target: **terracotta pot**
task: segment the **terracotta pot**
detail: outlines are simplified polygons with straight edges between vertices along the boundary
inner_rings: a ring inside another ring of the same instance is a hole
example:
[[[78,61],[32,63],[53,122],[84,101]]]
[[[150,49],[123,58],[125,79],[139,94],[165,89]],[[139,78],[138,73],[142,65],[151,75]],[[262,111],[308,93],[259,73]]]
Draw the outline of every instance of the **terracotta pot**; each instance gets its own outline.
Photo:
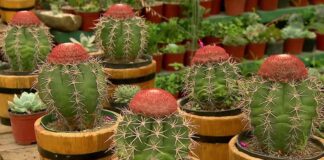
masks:
[[[275,54],[279,54],[283,53],[283,49],[284,43],[283,41],[278,41],[274,43],[267,43],[266,48],[266,54],[269,55]]]
[[[260,0],[259,5],[260,5],[260,9],[263,10],[269,11],[274,10],[276,10],[278,7],[278,0]]]
[[[316,38],[316,47],[318,50],[322,50],[323,52],[324,48],[324,33],[316,33],[317,37]]]
[[[203,41],[204,45],[217,45],[221,43],[221,38],[217,37],[209,36],[205,37],[204,36]]]
[[[239,15],[243,13],[245,8],[245,4],[246,0],[225,0],[225,11],[227,15],[235,16]]]
[[[256,10],[258,5],[258,0],[246,0],[245,11],[250,12],[252,12]]]
[[[316,44],[316,40],[314,37],[313,39],[305,38],[303,46],[303,52],[313,52],[315,48]]]
[[[224,48],[228,54],[229,54],[238,61],[241,61],[243,59],[245,51],[246,46],[231,46],[223,45]]]
[[[301,53],[303,48],[304,40],[303,38],[298,38],[300,39],[287,39],[284,44],[284,52],[292,54],[299,54]]]
[[[157,54],[159,55],[153,55],[153,58],[156,62],[156,73],[159,73],[161,70],[163,62],[163,55],[161,54]]]
[[[164,17],[169,18],[167,19],[174,17],[180,17],[181,13],[181,9],[180,4],[176,3],[164,3],[163,12]]]
[[[201,0],[200,3],[201,6],[205,8],[206,12],[203,16],[205,17],[209,17],[210,15],[210,13],[212,9],[212,0]]]
[[[182,54],[180,53],[174,54],[166,53],[168,54],[164,54],[163,59],[163,68],[168,71],[175,71],[173,67],[171,66],[168,65],[170,64],[177,63],[184,64],[184,55],[186,54],[182,53]]]
[[[215,15],[220,13],[221,9],[221,2],[223,1],[219,0],[212,0],[212,4],[211,15]]]
[[[297,7],[303,6],[307,6],[308,4],[308,0],[292,0],[291,3],[293,6],[299,6]]]
[[[147,7],[145,10],[145,15],[146,19],[154,23],[160,23],[162,21],[162,17],[160,16],[163,16],[163,3],[159,3],[161,4],[157,4],[152,6],[150,6],[151,11],[150,9],[149,11]]]
[[[310,0],[311,3],[316,5],[317,4],[324,4],[324,0]]]
[[[196,51],[192,51],[188,50],[185,52],[184,61],[184,65],[186,66],[190,66],[191,64],[192,57],[194,56],[195,52]]]
[[[81,12],[76,13],[82,17],[82,25],[81,27],[83,31],[92,31],[94,29],[95,25],[99,19],[100,17],[100,13],[98,12],[89,13]]]
[[[260,59],[264,56],[266,47],[266,43],[251,43],[253,44],[248,44],[247,49],[246,47],[245,57],[246,59],[255,60]]]
[[[28,145],[36,142],[36,139],[34,129],[34,122],[39,118],[46,114],[46,112],[44,111],[31,114],[17,114],[9,111],[9,116],[11,121],[11,125],[14,138],[16,143],[22,145]]]

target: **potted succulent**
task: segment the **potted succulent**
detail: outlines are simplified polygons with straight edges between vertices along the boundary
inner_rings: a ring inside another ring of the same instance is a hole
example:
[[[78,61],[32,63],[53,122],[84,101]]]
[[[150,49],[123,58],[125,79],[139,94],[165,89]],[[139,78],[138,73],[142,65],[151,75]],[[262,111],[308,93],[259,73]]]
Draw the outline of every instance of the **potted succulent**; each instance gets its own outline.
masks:
[[[113,97],[111,102],[110,100],[110,105],[114,111],[120,113],[120,111],[124,110],[129,107],[128,106],[130,101],[134,96],[136,93],[140,91],[140,87],[135,85],[121,85],[117,87],[113,94]]]
[[[323,156],[324,145],[318,140],[311,138],[317,116],[322,117],[323,106],[320,104],[323,98],[323,96],[319,89],[317,80],[308,76],[308,71],[305,67],[304,63],[295,56],[287,54],[272,55],[264,61],[259,70],[257,75],[252,78],[247,84],[246,96],[247,104],[245,108],[246,117],[250,122],[252,128],[252,132],[245,132],[233,138],[229,145],[230,149],[229,152],[230,158],[234,160],[249,159],[271,159],[276,160],[289,159],[310,160],[321,159]]]
[[[269,11],[276,10],[278,7],[278,2],[280,1],[284,1],[282,0],[270,0],[272,1],[266,0],[260,0],[259,5],[261,10]]]
[[[0,116],[3,122],[8,124],[9,117],[8,112],[8,107],[7,102],[12,100],[15,94],[20,95],[23,91],[30,92],[35,92],[35,90],[31,90],[32,86],[35,82],[37,74],[32,73],[37,69],[37,65],[43,62],[47,55],[51,51],[52,45],[52,40],[47,27],[45,27],[33,12],[27,11],[21,11],[16,13],[9,25],[6,31],[2,37],[2,51],[9,62],[10,69],[4,70],[0,73],[0,82],[1,80],[0,88],[2,88],[0,92]]]
[[[166,17],[168,19],[176,17],[180,17],[181,13],[181,1],[179,0],[166,0],[164,1],[163,16]]]
[[[313,52],[315,48],[316,44],[316,34],[314,32],[310,31],[306,36],[304,41],[303,50],[305,52]]]
[[[156,70],[156,63],[151,56],[146,54],[146,52],[148,41],[148,27],[145,22],[145,20],[140,17],[136,16],[132,8],[125,4],[115,4],[110,6],[98,23],[96,27],[96,41],[98,45],[104,52],[103,57],[105,72],[108,78],[114,86],[124,84],[134,84],[138,85],[142,88],[150,88],[154,87],[154,81]]]
[[[98,56],[98,49],[95,45],[95,37],[94,35],[90,36],[87,36],[83,33],[81,33],[80,36],[79,41],[74,38],[70,38],[70,41],[74,43],[77,43],[83,46],[86,50],[91,56]],[[100,56],[100,53],[99,54]]]
[[[266,39],[267,37],[266,54],[269,55],[274,54],[278,54],[283,53],[283,47],[284,41],[282,35],[281,30],[278,28],[273,24],[273,25],[268,26],[266,31],[265,34]]]
[[[249,59],[253,59],[253,60],[262,58],[265,52],[267,39],[266,35],[267,27],[264,25],[260,23],[256,23],[258,24],[254,24],[247,27],[245,31],[245,35],[249,43],[247,46],[245,54],[245,58]]]
[[[199,159],[208,159],[217,157],[221,157],[223,159],[228,159],[228,152],[227,143],[231,137],[241,132],[245,125],[243,121],[243,114],[241,111],[242,89],[240,89],[240,84],[237,63],[231,60],[230,56],[224,49],[217,46],[208,45],[198,49],[192,60],[192,66],[188,70],[185,79],[184,93],[188,96],[180,101],[181,107],[181,114],[187,119],[191,121],[195,135],[194,140],[198,143],[197,147],[193,149],[193,155],[197,155]]]
[[[184,55],[186,50],[184,46],[183,45],[179,45],[171,43],[172,44],[169,44],[163,48],[162,49],[161,51],[163,52],[163,68],[168,71],[174,71],[174,68],[169,64],[177,63],[184,64]]]
[[[10,22],[14,16],[18,11],[28,10],[32,10],[35,6],[35,4],[36,0],[1,0],[0,3],[1,13],[1,17],[2,21],[7,22],[5,23],[10,23]]]
[[[246,0],[226,0],[224,1],[225,5],[225,10],[226,14],[232,16],[236,16],[240,15],[244,12],[245,8]]]
[[[68,156],[71,159],[89,159],[89,157],[98,159],[111,158],[113,153],[110,149],[113,145],[112,141],[107,141],[113,134],[117,126],[116,122],[119,116],[115,113],[107,110],[103,110],[103,106],[106,100],[107,88],[107,81],[102,67],[96,59],[91,59],[86,50],[81,45],[74,43],[63,43],[54,48],[47,58],[47,62],[40,67],[39,72],[37,87],[40,98],[45,103],[49,110],[49,114],[37,120],[34,124],[39,154],[44,159],[67,159]]]
[[[192,159],[189,154],[194,145],[191,142],[192,132],[189,126],[191,124],[178,113],[178,105],[176,99],[169,93],[160,89],[146,89],[138,92],[131,101],[129,105],[130,109],[125,111],[123,119],[119,124],[116,134],[114,137],[116,144],[116,154],[119,159],[132,160],[145,160],[143,159],[151,160],[155,159],[157,160]]]
[[[204,44],[206,45],[215,44],[217,45],[221,43],[221,38],[220,38],[222,35],[221,30],[219,28],[219,24],[211,22],[210,20],[203,20],[201,23],[201,30],[203,39],[202,39]]]
[[[14,138],[16,143],[22,145],[28,145],[33,143],[36,142],[35,134],[33,125],[36,120],[42,116],[46,114],[46,105],[42,102],[37,93],[36,94],[32,93],[23,92],[19,98],[16,94],[13,100],[8,102],[9,110],[9,114],[11,122],[12,130]]]
[[[245,11],[250,12],[256,11],[258,7],[258,1],[260,0],[246,0],[245,9]]]
[[[313,18],[312,18],[308,27],[311,31],[312,30],[316,32],[316,48],[319,50],[324,50],[324,17],[323,15],[324,11],[324,7],[322,6],[320,6],[315,8],[315,14]]]
[[[209,17],[211,14],[212,6],[212,2],[213,4],[212,0],[200,0],[200,4],[199,2],[200,6],[202,6],[203,7],[205,12],[204,13],[203,17]]]

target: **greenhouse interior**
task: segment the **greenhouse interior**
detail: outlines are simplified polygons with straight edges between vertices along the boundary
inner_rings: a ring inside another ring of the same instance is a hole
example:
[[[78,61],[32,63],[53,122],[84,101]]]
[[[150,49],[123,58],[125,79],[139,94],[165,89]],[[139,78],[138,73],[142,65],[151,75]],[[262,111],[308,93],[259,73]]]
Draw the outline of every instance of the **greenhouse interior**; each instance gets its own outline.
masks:
[[[0,134],[0,160],[324,160],[324,0],[0,0]]]

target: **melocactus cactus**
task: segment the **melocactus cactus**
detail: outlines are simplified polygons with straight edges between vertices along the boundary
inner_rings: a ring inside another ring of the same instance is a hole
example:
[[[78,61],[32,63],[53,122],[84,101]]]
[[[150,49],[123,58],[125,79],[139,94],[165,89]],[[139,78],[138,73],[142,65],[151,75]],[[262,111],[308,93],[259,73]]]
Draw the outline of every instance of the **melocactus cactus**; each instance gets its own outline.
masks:
[[[120,62],[131,62],[136,60],[139,56],[143,54],[147,46],[147,36],[146,32],[147,28],[144,19],[136,16],[135,15],[131,7],[125,4],[115,4],[110,7],[103,16],[100,21],[97,25],[96,30],[96,39],[99,45],[105,53],[106,58],[110,60],[114,60]]]
[[[249,86],[248,97],[248,102],[247,113],[250,118],[253,129],[253,134],[257,139],[260,147],[268,153],[281,153],[288,154],[298,150],[303,150],[306,145],[312,130],[313,124],[316,121],[317,111],[320,111],[320,103],[322,96],[320,93],[316,80],[308,76],[308,72],[303,62],[293,55],[284,54],[280,55],[275,55],[267,58],[260,68],[256,77],[254,77]]]
[[[137,93],[131,101],[129,106],[131,110],[125,111],[123,120],[119,124],[115,137],[117,145],[116,151],[119,158],[129,160],[154,160],[152,159],[167,160],[184,159],[188,157],[191,146],[191,131],[188,127],[188,123],[177,112],[178,107],[176,99],[172,95],[165,91],[160,89],[149,89],[145,90],[142,90]]]
[[[188,95],[191,105],[190,103],[191,108],[197,108],[201,110],[210,111],[229,109],[236,106],[240,101],[240,94],[237,79],[239,78],[237,66],[223,48],[216,46],[211,46],[210,45],[198,49],[195,55],[192,60],[193,65],[189,68],[185,82],[185,91]]]
[[[74,43],[65,43],[59,45],[53,49],[47,59],[47,63],[42,66],[39,71],[38,84],[39,95],[43,101],[49,108],[52,114],[54,114],[57,118],[60,126],[68,130],[82,130],[92,128],[99,124],[101,118],[100,114],[106,94],[106,84],[105,75],[101,67],[96,60],[90,59],[85,49],[81,45]]]
[[[50,52],[52,47],[52,42],[50,34],[48,28],[44,26],[34,13],[30,11],[21,11],[16,13],[9,25],[8,29],[5,33],[3,42],[2,49],[5,55],[8,60],[12,70],[22,72],[31,72],[35,70],[38,64],[44,61],[46,57]]]

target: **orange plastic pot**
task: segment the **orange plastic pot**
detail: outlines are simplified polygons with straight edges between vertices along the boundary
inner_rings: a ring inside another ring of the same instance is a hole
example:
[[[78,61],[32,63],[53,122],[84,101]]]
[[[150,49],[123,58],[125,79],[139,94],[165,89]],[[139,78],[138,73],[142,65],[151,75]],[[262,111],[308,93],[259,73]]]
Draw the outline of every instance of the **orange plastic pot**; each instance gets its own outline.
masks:
[[[246,0],[245,11],[250,12],[252,12],[256,10],[258,5],[258,0]]]
[[[220,13],[221,7],[221,2],[223,1],[219,0],[212,0],[212,4],[211,15],[215,15]]]
[[[317,37],[316,35],[316,47],[319,51],[320,50],[324,51],[324,33],[316,33]]]
[[[302,38],[297,38],[295,39],[287,39],[284,44],[284,51],[285,53],[296,54],[300,54],[302,51],[304,43],[304,39]]]
[[[162,4],[158,4],[151,6],[150,5],[150,10],[146,9],[145,10],[145,15],[146,19],[154,23],[160,23],[162,21],[162,17],[160,16],[163,16],[163,4],[161,3]]]
[[[236,16],[242,14],[244,12],[246,0],[225,0],[225,11],[227,15]]]
[[[276,10],[278,7],[278,0],[260,0],[259,5],[261,6],[259,6],[261,10],[269,11]]]
[[[203,16],[205,17],[209,17],[211,15],[212,5],[212,1],[210,0],[202,0],[204,1],[200,1],[200,5],[205,8],[206,12],[207,11]]]
[[[34,124],[36,120],[46,114],[46,112],[44,111],[39,112],[31,114],[17,114],[10,111],[9,112],[9,116],[10,118],[13,135],[16,143],[22,145],[28,145],[36,142],[36,139],[34,129]]]
[[[185,64],[184,63],[184,55],[186,54],[182,53],[178,53],[174,54],[170,53],[167,53],[163,55],[163,69],[167,70],[168,71],[175,71],[174,67],[168,65],[175,63]]]
[[[82,18],[82,24],[81,29],[84,31],[92,31],[95,27],[95,26],[98,21],[100,17],[100,13],[98,12],[87,13],[85,12],[78,12],[77,14],[81,16]]]
[[[246,46],[231,46],[223,45],[223,47],[226,51],[226,52],[232,56],[235,60],[240,61],[243,59],[245,51]]]
[[[157,54],[159,55],[153,55],[153,58],[156,62],[156,73],[159,73],[161,70],[163,62],[163,55],[161,54]]]
[[[266,44],[267,43],[253,43],[251,44],[250,44],[246,47],[245,58],[251,60],[255,60],[263,58],[264,54],[265,54]]]

